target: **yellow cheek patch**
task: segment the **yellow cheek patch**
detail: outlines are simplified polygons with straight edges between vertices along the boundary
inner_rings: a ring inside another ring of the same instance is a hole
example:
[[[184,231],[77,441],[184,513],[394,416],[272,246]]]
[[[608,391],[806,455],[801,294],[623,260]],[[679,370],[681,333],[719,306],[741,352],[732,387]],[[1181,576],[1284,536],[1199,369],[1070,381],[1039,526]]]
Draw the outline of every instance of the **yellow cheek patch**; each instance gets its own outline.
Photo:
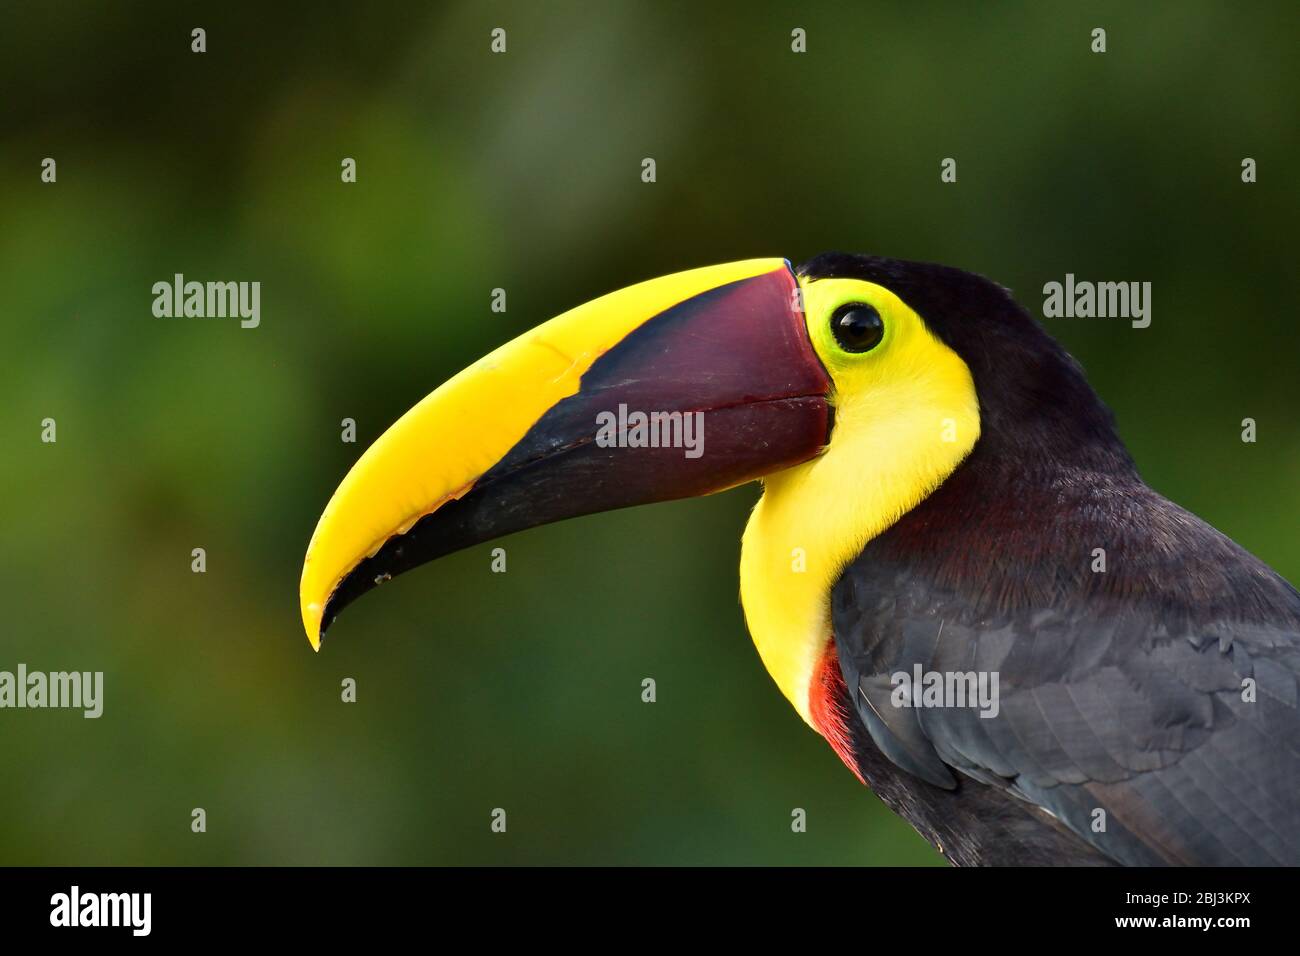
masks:
[[[830,591],[844,569],[869,542],[930,494],[969,454],[981,433],[978,403],[971,374],[963,360],[932,333],[917,314],[890,290],[872,283],[846,279],[801,280],[809,336],[834,385],[835,424],[828,447],[820,457],[765,478],[765,490],[748,523],[742,544],[741,590],[748,626],[764,664],[786,697],[810,725],[809,687],[826,642],[831,638]],[[886,325],[883,339],[873,350],[860,354],[845,353],[834,340],[830,319],[837,307],[860,301],[874,306]]]

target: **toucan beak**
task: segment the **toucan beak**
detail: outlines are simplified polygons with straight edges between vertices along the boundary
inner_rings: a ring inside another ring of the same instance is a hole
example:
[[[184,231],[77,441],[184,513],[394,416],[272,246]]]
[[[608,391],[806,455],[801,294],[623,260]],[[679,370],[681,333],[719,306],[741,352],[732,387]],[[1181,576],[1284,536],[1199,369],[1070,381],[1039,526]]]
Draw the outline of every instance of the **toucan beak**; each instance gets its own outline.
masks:
[[[784,259],[758,259],[699,269],[651,280],[599,298],[547,322],[497,349],[432,392],[388,429],[353,466],[322,513],[306,553],[300,588],[302,620],[314,648],[339,612],[364,592],[415,566],[483,541],[564,518],[720,491],[811,459],[827,444],[830,427],[829,380],[807,336],[797,278]]]

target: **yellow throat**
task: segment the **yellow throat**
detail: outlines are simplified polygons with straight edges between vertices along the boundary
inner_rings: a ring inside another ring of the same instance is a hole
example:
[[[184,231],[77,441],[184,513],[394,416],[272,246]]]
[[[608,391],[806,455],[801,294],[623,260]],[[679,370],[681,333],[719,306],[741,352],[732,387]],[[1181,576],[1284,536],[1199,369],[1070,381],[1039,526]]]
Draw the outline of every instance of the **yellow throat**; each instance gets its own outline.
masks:
[[[765,667],[804,720],[812,726],[809,693],[814,670],[831,635],[830,594],[835,581],[866,544],[931,493],[961,464],[980,436],[980,417],[974,384],[965,362],[934,335],[908,305],[883,286],[854,279],[801,280],[809,336],[834,384],[834,425],[829,445],[819,457],[764,479],[764,492],[750,518],[743,537],[740,572],[742,601],[749,630]],[[850,354],[839,347],[830,328],[830,317],[841,305],[863,301],[875,307],[885,323],[885,335],[879,346],[864,354]]]

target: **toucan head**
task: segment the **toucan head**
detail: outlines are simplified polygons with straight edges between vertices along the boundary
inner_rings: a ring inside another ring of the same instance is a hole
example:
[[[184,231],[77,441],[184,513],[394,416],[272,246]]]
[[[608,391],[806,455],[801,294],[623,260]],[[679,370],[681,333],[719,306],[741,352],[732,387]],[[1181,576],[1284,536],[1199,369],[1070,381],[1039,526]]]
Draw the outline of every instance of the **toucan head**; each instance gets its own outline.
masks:
[[[306,554],[300,589],[302,620],[313,648],[345,607],[380,583],[437,557],[520,530],[579,515],[711,493],[760,479],[765,489],[744,533],[740,587],[749,628],[767,668],[796,709],[810,722],[809,685],[829,636],[830,587],[864,545],[943,483],[982,440],[998,455],[1033,447],[1038,432],[1086,450],[1091,439],[1087,408],[1100,408],[1097,428],[1108,429],[1108,418],[1069,358],[996,283],[950,267],[855,255],[826,254],[795,270],[785,259],[756,259],[682,272],[610,293],[536,327],[494,351],[434,390],[390,427],[351,468],[322,513]]]

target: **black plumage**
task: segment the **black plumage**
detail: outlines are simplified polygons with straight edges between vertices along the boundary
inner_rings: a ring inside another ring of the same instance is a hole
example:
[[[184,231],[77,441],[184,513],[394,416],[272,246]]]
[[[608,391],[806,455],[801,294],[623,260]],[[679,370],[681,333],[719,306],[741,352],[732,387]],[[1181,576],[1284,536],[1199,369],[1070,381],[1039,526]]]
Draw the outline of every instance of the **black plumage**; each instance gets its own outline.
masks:
[[[982,434],[971,454],[935,492],[867,546],[836,583],[831,601],[834,633],[859,770],[877,793],[956,863],[1300,864],[1300,594],[1276,573],[1215,529],[1146,487],[1114,430],[1112,416],[1089,387],[1077,363],[1000,287],[978,276],[942,266],[831,253],[801,268],[807,277],[858,277],[898,293],[969,366],[979,395]],[[981,717],[975,708],[901,708],[890,706],[891,675],[919,664],[925,671],[997,671],[1001,705],[997,717]],[[1093,570],[1096,548],[1105,549],[1106,571]]]

